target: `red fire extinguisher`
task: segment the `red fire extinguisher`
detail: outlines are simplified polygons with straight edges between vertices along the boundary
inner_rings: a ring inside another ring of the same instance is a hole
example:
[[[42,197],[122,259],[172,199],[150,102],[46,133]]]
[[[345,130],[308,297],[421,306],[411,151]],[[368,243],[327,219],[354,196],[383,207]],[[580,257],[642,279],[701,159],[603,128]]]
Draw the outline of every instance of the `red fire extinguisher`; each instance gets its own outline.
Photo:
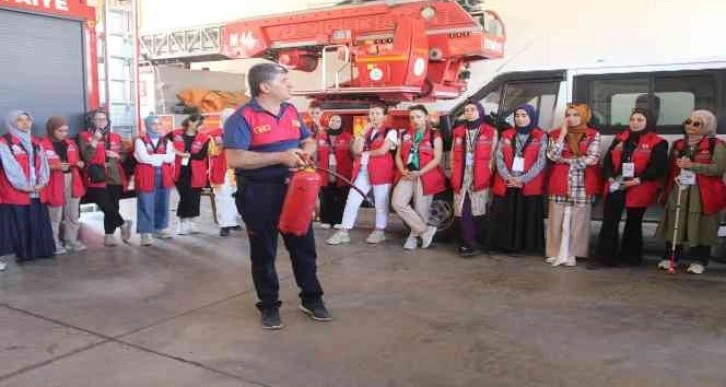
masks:
[[[313,214],[321,185],[321,176],[316,171],[314,167],[308,167],[294,172],[287,190],[278,227],[281,233],[302,236],[307,234],[313,219]]]

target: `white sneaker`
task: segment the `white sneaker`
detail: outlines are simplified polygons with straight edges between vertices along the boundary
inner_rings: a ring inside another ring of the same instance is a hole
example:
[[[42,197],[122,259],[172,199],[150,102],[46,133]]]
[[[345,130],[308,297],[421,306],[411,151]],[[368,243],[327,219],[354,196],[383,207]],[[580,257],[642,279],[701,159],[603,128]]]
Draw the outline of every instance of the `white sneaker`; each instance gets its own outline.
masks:
[[[186,235],[189,233],[186,219],[180,218],[177,224],[176,234],[179,235]]]
[[[341,229],[326,240],[326,243],[330,245],[338,245],[346,243],[350,243],[350,239],[348,231],[346,230]]]
[[[422,248],[426,249],[430,246],[437,231],[437,228],[433,226],[428,226],[425,232],[421,234],[422,244]]]
[[[153,244],[153,241],[152,234],[148,233],[145,233],[141,234],[141,240],[140,244],[143,246],[149,246]]]
[[[330,224],[326,223],[320,223],[319,226],[320,229],[331,229],[332,226]]]
[[[122,226],[120,227],[121,231],[121,236],[122,240],[124,243],[128,243],[130,239],[131,235],[131,230],[133,222],[132,220],[126,220]]]
[[[67,241],[66,246],[70,247],[70,249],[76,252],[79,252],[87,250],[87,246],[81,242],[79,241],[75,241],[73,242],[68,242]]]
[[[57,244],[56,249],[54,254],[56,255],[60,255],[65,254],[68,252],[65,247],[62,246],[62,245],[58,245]]]
[[[109,247],[113,247],[118,246],[118,242],[114,235],[113,234],[109,235],[108,234],[104,236],[104,245]]]
[[[404,249],[409,250],[413,250],[417,249],[418,241],[417,237],[413,236],[408,236],[403,246]]]
[[[332,227],[337,230],[341,230],[342,228],[342,224],[336,224]]]
[[[686,271],[693,274],[701,274],[705,271],[705,267],[701,264],[699,263],[691,263]]]
[[[670,267],[670,260],[664,259],[658,263],[658,268],[664,270],[668,270]]]
[[[576,265],[576,260],[573,256],[568,258],[557,258],[552,262],[552,266],[556,267],[562,265],[569,267],[572,267]]]
[[[386,240],[385,233],[381,230],[375,230],[367,237],[366,242],[370,244],[377,244],[382,242]]]
[[[165,229],[163,230],[159,230],[153,234],[153,236],[159,239],[169,239],[173,238],[172,234],[167,230]]]
[[[554,263],[557,259],[557,257],[549,257],[545,259],[546,263],[550,264]]]
[[[4,271],[6,269],[7,265],[6,263],[2,262],[0,262],[0,271]]]
[[[191,219],[186,219],[187,231],[190,234],[198,234],[200,233],[195,222]]]

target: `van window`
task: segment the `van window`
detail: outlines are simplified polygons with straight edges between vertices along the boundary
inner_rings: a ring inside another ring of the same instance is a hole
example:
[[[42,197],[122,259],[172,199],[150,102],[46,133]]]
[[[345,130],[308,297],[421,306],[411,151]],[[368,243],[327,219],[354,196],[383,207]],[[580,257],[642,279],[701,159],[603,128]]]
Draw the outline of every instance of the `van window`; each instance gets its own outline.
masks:
[[[658,125],[681,125],[684,120],[689,116],[691,112],[697,108],[706,108],[715,111],[716,105],[716,85],[712,76],[683,76],[681,77],[656,77],[654,86],[655,88],[655,94],[660,101],[660,109],[658,117]]]
[[[514,109],[518,106],[524,104],[530,104],[538,111],[539,115],[538,126],[544,129],[551,129],[553,125],[554,111],[556,105],[558,92],[560,87],[560,82],[556,81],[547,81],[545,82],[519,82],[507,83],[505,86],[503,112],[506,115],[505,119],[510,125],[514,125]]]
[[[618,79],[596,80],[590,83],[588,100],[593,113],[592,124],[599,128],[603,128],[626,125],[629,123],[629,116],[638,99],[643,97],[647,98],[649,87],[649,80],[646,78],[629,78],[624,79]]]

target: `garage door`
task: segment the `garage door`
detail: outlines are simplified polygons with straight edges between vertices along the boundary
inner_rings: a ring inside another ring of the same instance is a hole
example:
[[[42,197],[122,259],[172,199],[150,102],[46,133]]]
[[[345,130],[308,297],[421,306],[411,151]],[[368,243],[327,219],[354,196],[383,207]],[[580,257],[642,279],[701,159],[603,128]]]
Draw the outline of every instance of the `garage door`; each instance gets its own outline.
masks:
[[[30,111],[35,119],[33,131],[36,135],[45,135],[45,120],[51,115],[61,115],[68,118],[73,134],[82,126],[82,117],[86,106],[84,84],[82,26],[80,22],[0,9],[0,115],[3,119],[10,110],[18,109]]]

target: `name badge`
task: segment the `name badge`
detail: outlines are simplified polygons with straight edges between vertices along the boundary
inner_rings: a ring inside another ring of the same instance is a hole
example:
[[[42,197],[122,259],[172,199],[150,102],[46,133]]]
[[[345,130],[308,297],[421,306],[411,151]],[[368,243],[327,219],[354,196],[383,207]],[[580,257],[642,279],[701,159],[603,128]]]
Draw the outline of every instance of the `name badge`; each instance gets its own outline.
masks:
[[[369,159],[370,156],[368,152],[364,152],[361,156],[361,165],[366,166],[368,165]]]
[[[696,174],[692,171],[683,169],[680,174],[679,177],[680,184],[683,185],[691,186],[696,184]]]
[[[513,172],[520,172],[518,173],[524,172],[524,158],[518,156],[514,158],[512,169]]]
[[[332,167],[337,165],[337,160],[334,154],[330,153],[332,154],[329,154],[329,166]]]
[[[190,157],[188,156],[183,156],[181,160],[181,165],[183,166],[187,166],[189,165]]]
[[[472,153],[466,153],[466,166],[472,166],[474,163],[474,154]]]
[[[634,163],[623,163],[622,168],[622,173],[623,177],[627,178],[631,178],[635,177],[635,167]]]

